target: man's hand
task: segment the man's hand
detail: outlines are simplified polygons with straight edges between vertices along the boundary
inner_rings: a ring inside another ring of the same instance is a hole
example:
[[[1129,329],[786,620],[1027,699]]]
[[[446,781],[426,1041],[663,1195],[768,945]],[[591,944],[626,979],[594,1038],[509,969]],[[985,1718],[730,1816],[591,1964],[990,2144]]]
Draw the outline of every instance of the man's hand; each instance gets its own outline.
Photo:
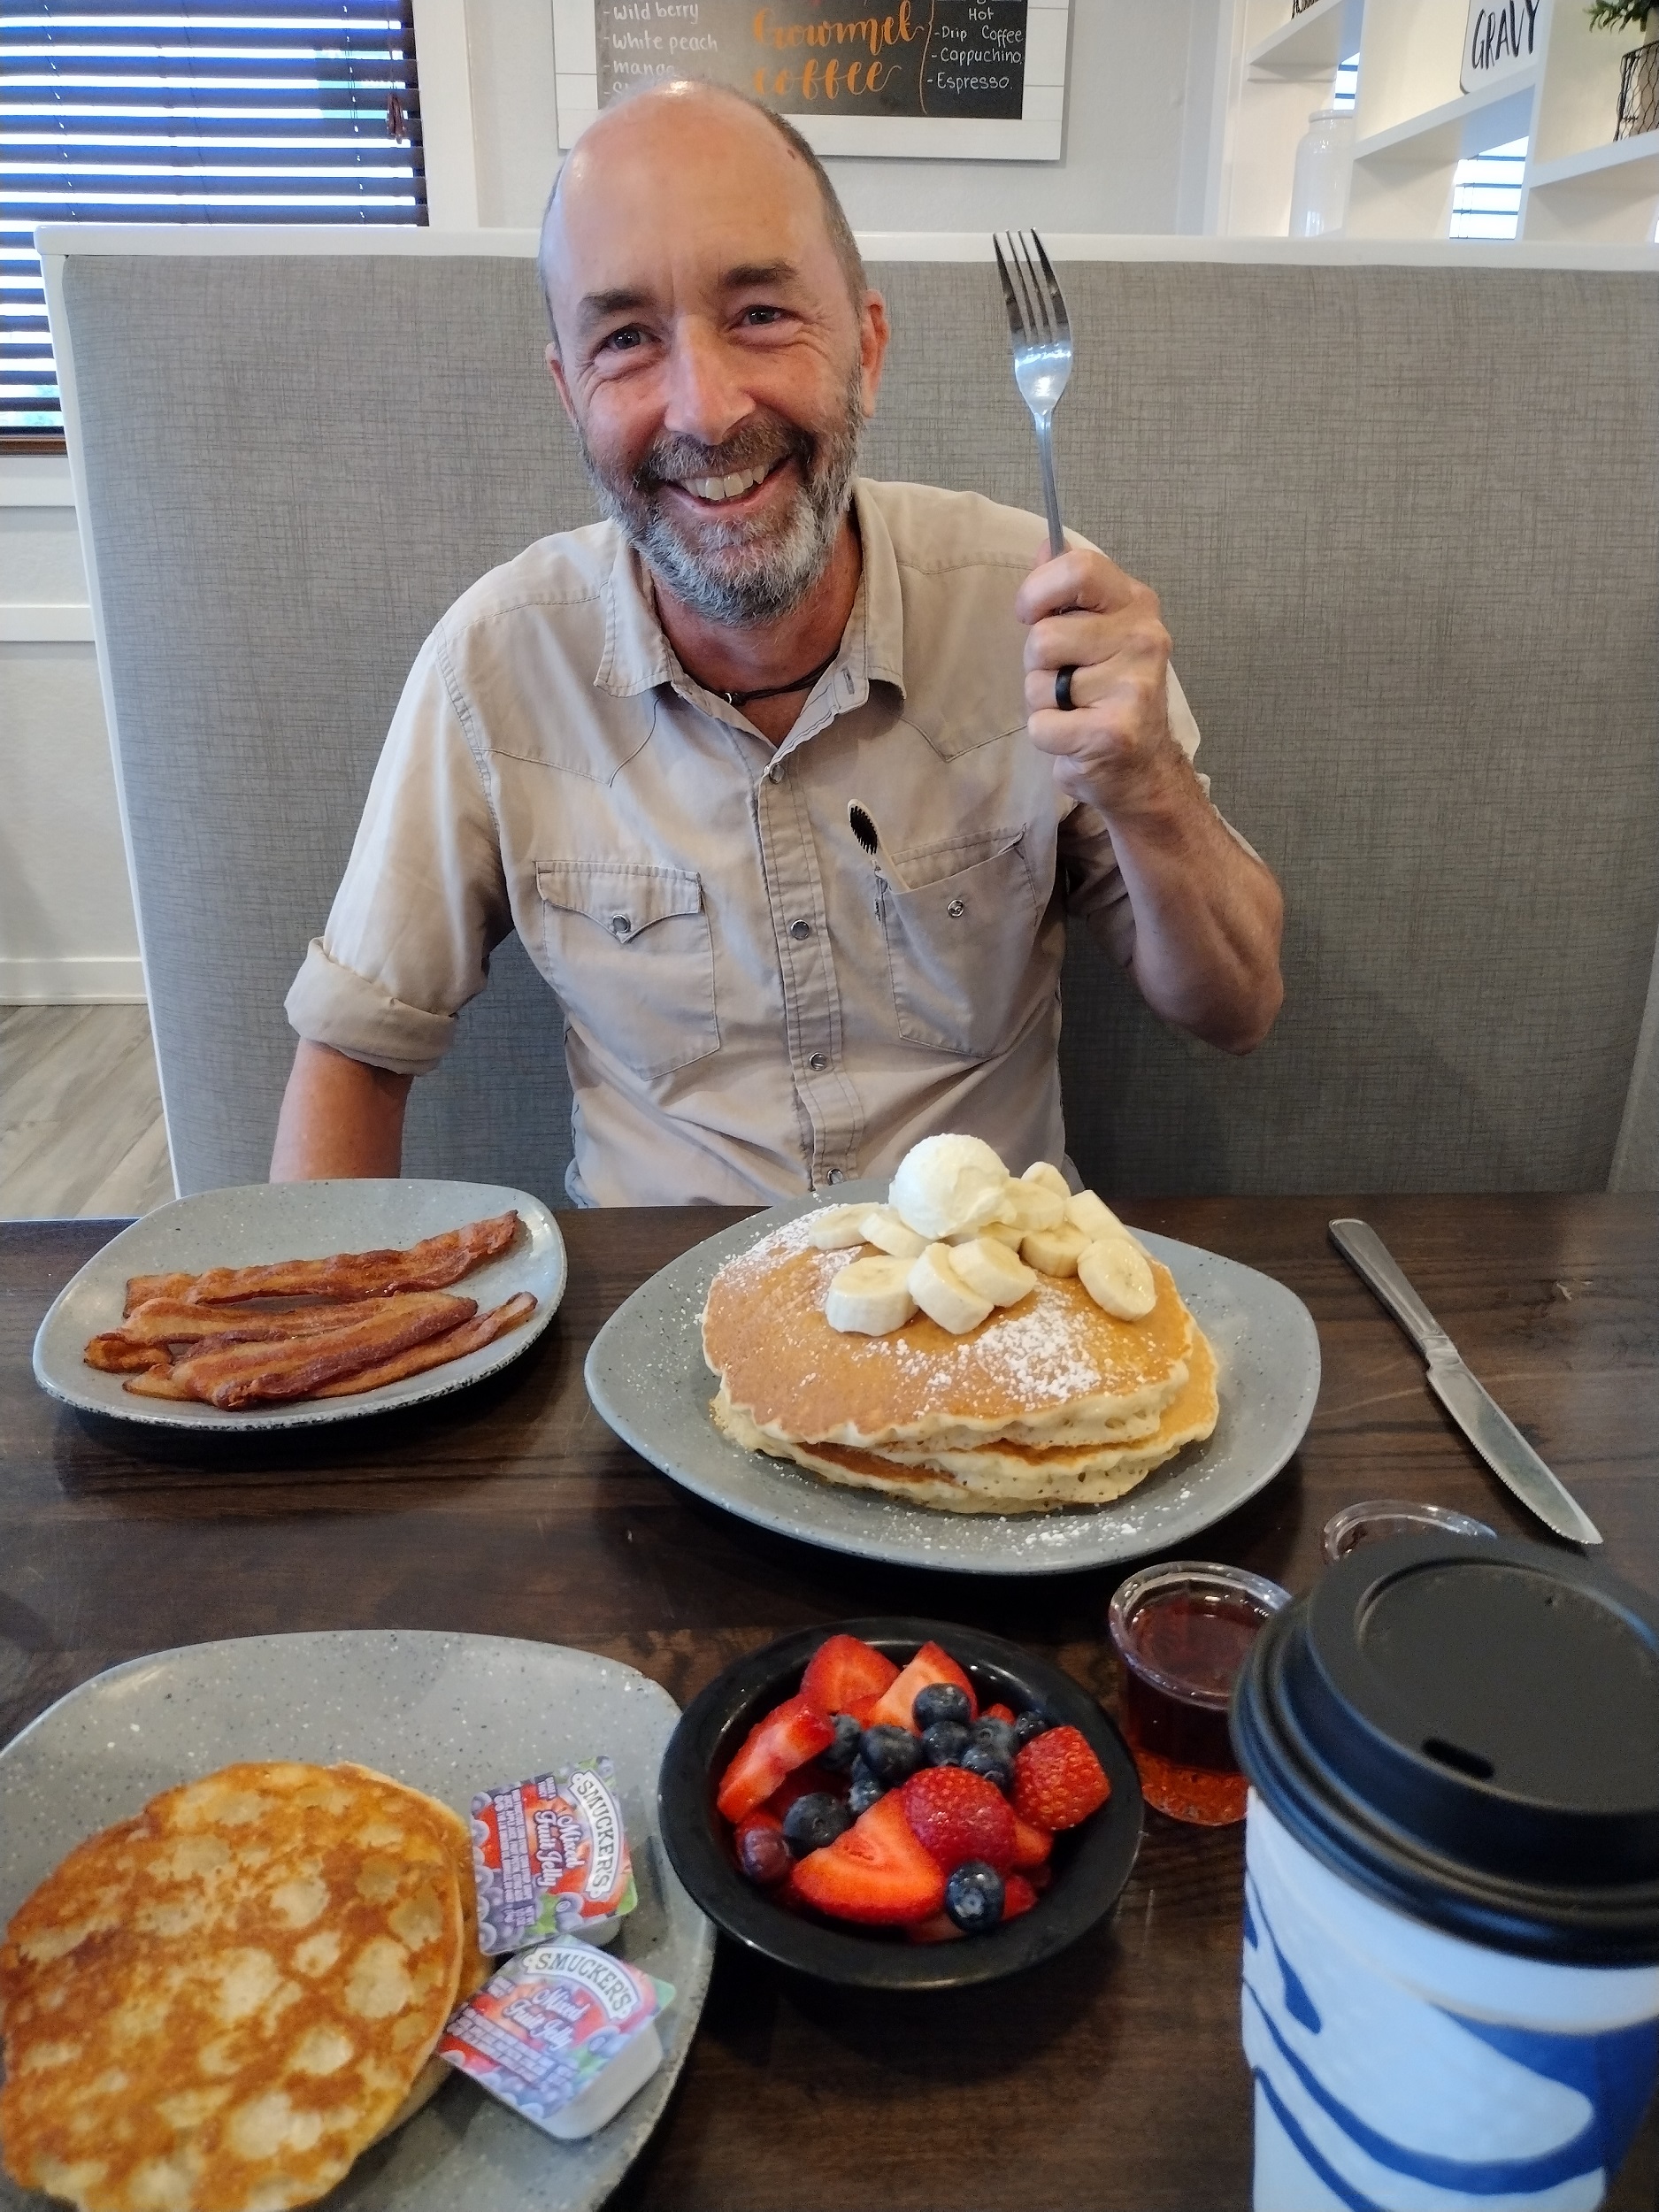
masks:
[[[1016,595],[1016,613],[1029,626],[1024,657],[1028,733],[1034,747],[1055,758],[1055,780],[1068,795],[1116,819],[1164,802],[1185,762],[1168,725],[1167,681],[1171,644],[1156,594],[1095,550],[1071,549],[1057,558],[1041,557]],[[1056,674],[1062,667],[1072,667],[1070,711],[1056,706]]]
[[[273,1183],[342,1178],[396,1177],[401,1171],[403,1123],[412,1078],[361,1063],[323,1045],[300,1041],[281,1109],[270,1174]]]
[[[1170,726],[1168,679],[1171,643],[1155,594],[1095,550],[1070,549],[1056,559],[1041,555],[1016,595],[1016,611],[1028,626],[1025,659],[1028,732],[1033,746],[1053,758],[1056,784],[1105,821],[1134,921],[1130,970],[1148,1002],[1163,1018],[1226,1050],[1247,1052],[1266,1037],[1283,998],[1278,958],[1284,906],[1272,874],[1236,841],[1217,814]],[[1056,672],[1072,667],[1071,711],[1056,706]]]

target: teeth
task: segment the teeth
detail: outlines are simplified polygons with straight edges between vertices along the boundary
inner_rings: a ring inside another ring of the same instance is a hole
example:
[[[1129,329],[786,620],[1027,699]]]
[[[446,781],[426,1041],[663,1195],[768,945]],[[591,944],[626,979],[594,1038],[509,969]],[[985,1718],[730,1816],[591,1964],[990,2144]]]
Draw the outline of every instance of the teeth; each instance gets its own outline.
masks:
[[[719,503],[740,495],[758,483],[767,474],[770,464],[758,465],[741,473],[683,480],[683,488],[700,499],[709,503]]]

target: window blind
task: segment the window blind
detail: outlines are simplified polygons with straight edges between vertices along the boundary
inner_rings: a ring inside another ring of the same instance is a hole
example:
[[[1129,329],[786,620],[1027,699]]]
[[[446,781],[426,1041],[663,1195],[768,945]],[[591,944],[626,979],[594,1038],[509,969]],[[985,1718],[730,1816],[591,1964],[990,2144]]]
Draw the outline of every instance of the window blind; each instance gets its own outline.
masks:
[[[286,5],[242,0],[159,7],[115,0],[96,6],[60,0],[0,0],[0,444],[60,434],[63,426],[33,226],[44,221],[417,224],[426,221],[419,103],[411,0],[292,0]]]

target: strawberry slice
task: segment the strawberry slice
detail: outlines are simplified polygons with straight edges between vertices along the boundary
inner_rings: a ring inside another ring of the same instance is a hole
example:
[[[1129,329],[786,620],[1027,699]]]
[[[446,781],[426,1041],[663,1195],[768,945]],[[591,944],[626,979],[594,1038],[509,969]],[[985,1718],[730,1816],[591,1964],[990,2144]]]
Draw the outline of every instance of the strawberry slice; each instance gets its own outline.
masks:
[[[1068,1725],[1049,1729],[1022,1748],[1015,1758],[1012,1804],[1021,1820],[1053,1831],[1076,1826],[1108,1800],[1110,1784],[1094,1750],[1079,1730]]]
[[[941,1911],[925,1921],[910,1926],[906,1930],[907,1939],[913,1944],[933,1944],[962,1939],[965,1932],[957,1926],[946,1912]]]
[[[790,1772],[764,1802],[764,1809],[780,1820],[800,1796],[818,1793],[846,1796],[849,1786],[848,1775],[832,1773],[814,1758]]]
[[[1037,1895],[1031,1884],[1023,1875],[1017,1872],[1010,1875],[1006,1879],[1002,1921],[1005,1923],[1032,1909],[1037,1902]]]
[[[795,1893],[820,1912],[866,1924],[910,1925],[927,1920],[942,1909],[946,1875],[910,1828],[900,1793],[891,1792],[879,1800],[833,1844],[809,1854],[797,1862],[792,1880]]]
[[[1000,1701],[985,1707],[981,1718],[998,1719],[1011,1726],[1015,1723],[1017,1717],[1011,1709]]]
[[[902,1792],[906,1816],[919,1840],[946,1872],[970,1860],[984,1860],[1005,1876],[1015,1863],[1016,1819],[1002,1793],[987,1778],[959,1767],[925,1768],[907,1779]]]
[[[899,1669],[890,1659],[861,1640],[842,1632],[829,1637],[810,1659],[801,1683],[801,1694],[827,1717],[841,1711],[854,1714],[864,1724],[872,1708],[898,1676]]]
[[[787,1775],[825,1749],[833,1740],[834,1732],[828,1719],[803,1697],[798,1695],[776,1707],[753,1728],[722,1777],[716,1802],[721,1816],[734,1824],[770,1797]]]
[[[1053,1838],[1050,1831],[1022,1819],[1016,1811],[1014,1817],[1014,1843],[1010,1864],[1016,1870],[1027,1874],[1034,1868],[1046,1863],[1052,1850]]]
[[[915,1699],[921,1690],[932,1684],[949,1684],[963,1689],[969,1697],[971,1717],[977,1717],[978,1705],[971,1680],[949,1654],[934,1642],[926,1642],[885,1691],[870,1716],[868,1726],[893,1724],[919,1734],[912,1709]]]

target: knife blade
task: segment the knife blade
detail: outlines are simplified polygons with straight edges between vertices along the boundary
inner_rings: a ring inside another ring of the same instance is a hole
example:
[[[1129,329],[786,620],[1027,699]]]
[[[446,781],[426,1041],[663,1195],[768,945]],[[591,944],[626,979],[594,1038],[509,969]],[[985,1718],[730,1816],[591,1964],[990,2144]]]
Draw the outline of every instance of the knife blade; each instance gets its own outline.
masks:
[[[1375,1231],[1360,1219],[1344,1218],[1329,1222],[1329,1233],[1337,1248],[1411,1338],[1427,1361],[1429,1386],[1480,1456],[1524,1504],[1557,1534],[1583,1545],[1601,1544],[1603,1538],[1563,1484],[1467,1367],[1448,1334],[1434,1318]]]

